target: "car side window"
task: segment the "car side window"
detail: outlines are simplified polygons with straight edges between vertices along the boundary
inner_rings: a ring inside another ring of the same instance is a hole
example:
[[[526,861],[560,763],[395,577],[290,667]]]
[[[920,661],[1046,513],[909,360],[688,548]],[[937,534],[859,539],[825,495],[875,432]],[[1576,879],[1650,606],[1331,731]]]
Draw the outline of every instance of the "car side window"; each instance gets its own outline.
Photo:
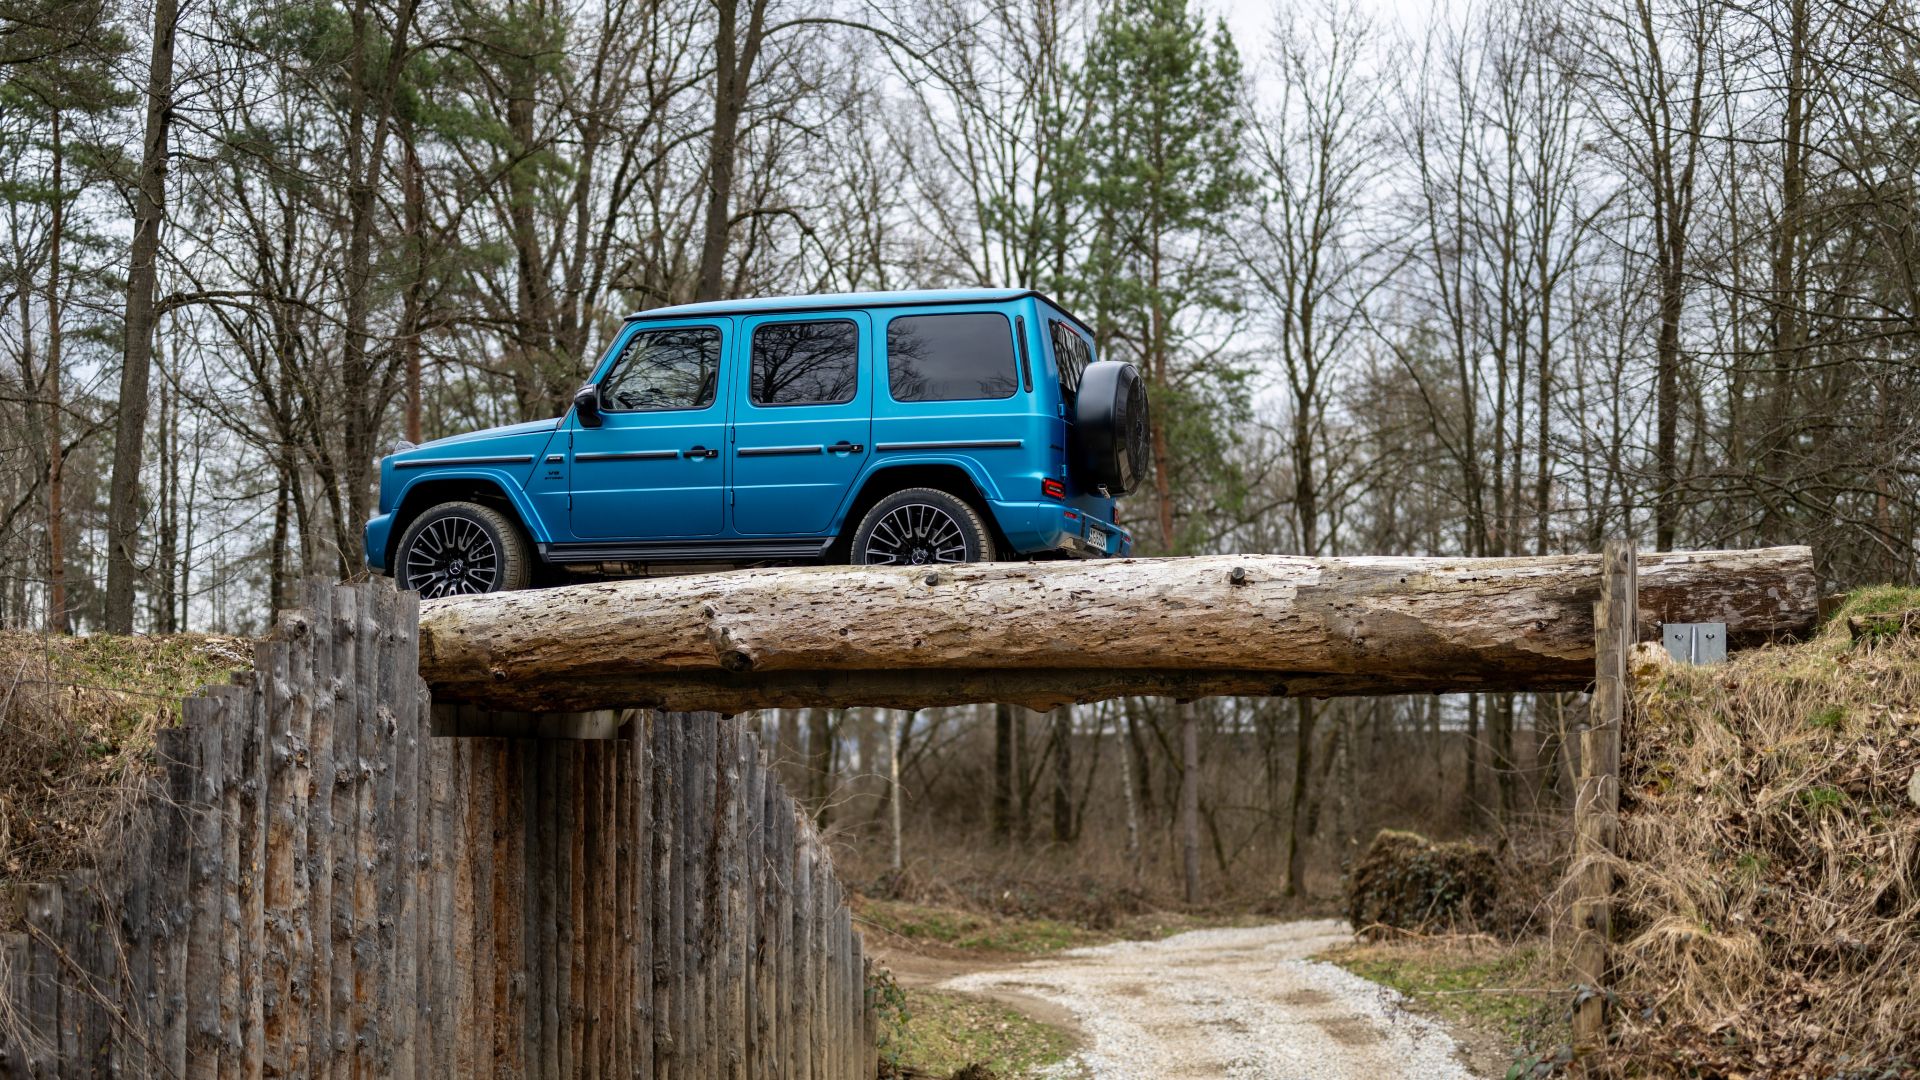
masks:
[[[1013,396],[1018,382],[1008,318],[995,312],[901,316],[890,321],[887,328],[887,357],[891,395],[896,401],[907,402],[1003,399]]]
[[[853,399],[857,387],[858,326],[851,320],[769,322],[759,326],[752,332],[750,398],[753,404],[767,406],[846,403]]]
[[[1076,395],[1084,372],[1091,362],[1091,350],[1085,339],[1062,322],[1049,321],[1049,331],[1063,396],[1067,401],[1072,401]]]
[[[640,331],[631,336],[601,387],[601,408],[608,412],[636,412],[707,408],[715,399],[721,343],[721,332],[715,327],[684,327]]]

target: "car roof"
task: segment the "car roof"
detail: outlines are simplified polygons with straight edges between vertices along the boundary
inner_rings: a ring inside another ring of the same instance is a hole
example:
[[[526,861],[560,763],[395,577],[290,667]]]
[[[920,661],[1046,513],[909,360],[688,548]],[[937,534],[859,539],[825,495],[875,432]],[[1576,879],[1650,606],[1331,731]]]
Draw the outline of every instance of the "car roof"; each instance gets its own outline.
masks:
[[[1031,297],[1049,304],[1092,337],[1093,330],[1038,290],[993,288],[956,288],[947,289],[883,291],[735,299],[691,303],[644,310],[629,315],[627,321],[706,316],[755,314],[955,304],[1001,303]]]

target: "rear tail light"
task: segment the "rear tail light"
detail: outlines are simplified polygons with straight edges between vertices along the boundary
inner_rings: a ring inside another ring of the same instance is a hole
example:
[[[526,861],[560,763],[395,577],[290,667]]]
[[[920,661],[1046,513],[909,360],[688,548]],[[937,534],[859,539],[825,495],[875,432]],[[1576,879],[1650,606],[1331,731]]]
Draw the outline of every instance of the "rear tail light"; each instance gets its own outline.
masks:
[[[1056,479],[1044,478],[1041,487],[1043,495],[1051,498],[1064,500],[1066,493],[1063,482]]]

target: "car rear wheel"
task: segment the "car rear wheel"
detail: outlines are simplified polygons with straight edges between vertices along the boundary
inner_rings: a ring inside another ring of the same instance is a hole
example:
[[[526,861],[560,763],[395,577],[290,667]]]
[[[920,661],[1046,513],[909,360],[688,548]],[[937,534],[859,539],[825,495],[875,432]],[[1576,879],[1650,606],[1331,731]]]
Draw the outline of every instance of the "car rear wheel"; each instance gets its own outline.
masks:
[[[404,532],[394,564],[398,587],[418,591],[423,599],[524,589],[531,579],[532,561],[528,545],[516,524],[501,512],[476,503],[454,502],[434,506],[415,519]]]
[[[929,488],[910,488],[885,497],[866,514],[852,541],[851,560],[854,564],[881,565],[915,565],[988,561],[994,558],[993,538],[983,519],[969,503],[947,492]]]

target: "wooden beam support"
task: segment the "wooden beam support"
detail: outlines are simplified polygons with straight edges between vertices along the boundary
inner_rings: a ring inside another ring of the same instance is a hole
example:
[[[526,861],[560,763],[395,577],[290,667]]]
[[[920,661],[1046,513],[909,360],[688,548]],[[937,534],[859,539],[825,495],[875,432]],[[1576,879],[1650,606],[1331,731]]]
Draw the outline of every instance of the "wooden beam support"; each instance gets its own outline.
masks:
[[[1605,1047],[1607,1014],[1607,964],[1611,932],[1611,897],[1614,875],[1612,860],[1618,835],[1620,746],[1622,725],[1628,705],[1631,652],[1640,637],[1628,614],[1638,609],[1637,563],[1631,543],[1612,540],[1603,551],[1603,590],[1594,607],[1595,645],[1595,678],[1588,722],[1582,733],[1579,778],[1575,801],[1575,832],[1574,969],[1580,984],[1573,1007],[1573,1033],[1575,1052],[1584,1054]]]
[[[1424,692],[1580,689],[1593,678],[1593,604],[1601,589],[1601,556],[1486,559],[1242,556],[921,567],[788,567],[432,600],[422,604],[420,666],[437,702],[462,702],[488,710],[539,713],[634,707],[733,712],[762,707],[873,706],[908,709],[981,701],[1005,701],[1038,709],[1123,695],[1279,695],[1320,697]],[[1803,632],[1815,623],[1819,582],[1808,547],[1641,556],[1636,636],[1647,637],[1661,621],[1725,621],[1735,646]]]

